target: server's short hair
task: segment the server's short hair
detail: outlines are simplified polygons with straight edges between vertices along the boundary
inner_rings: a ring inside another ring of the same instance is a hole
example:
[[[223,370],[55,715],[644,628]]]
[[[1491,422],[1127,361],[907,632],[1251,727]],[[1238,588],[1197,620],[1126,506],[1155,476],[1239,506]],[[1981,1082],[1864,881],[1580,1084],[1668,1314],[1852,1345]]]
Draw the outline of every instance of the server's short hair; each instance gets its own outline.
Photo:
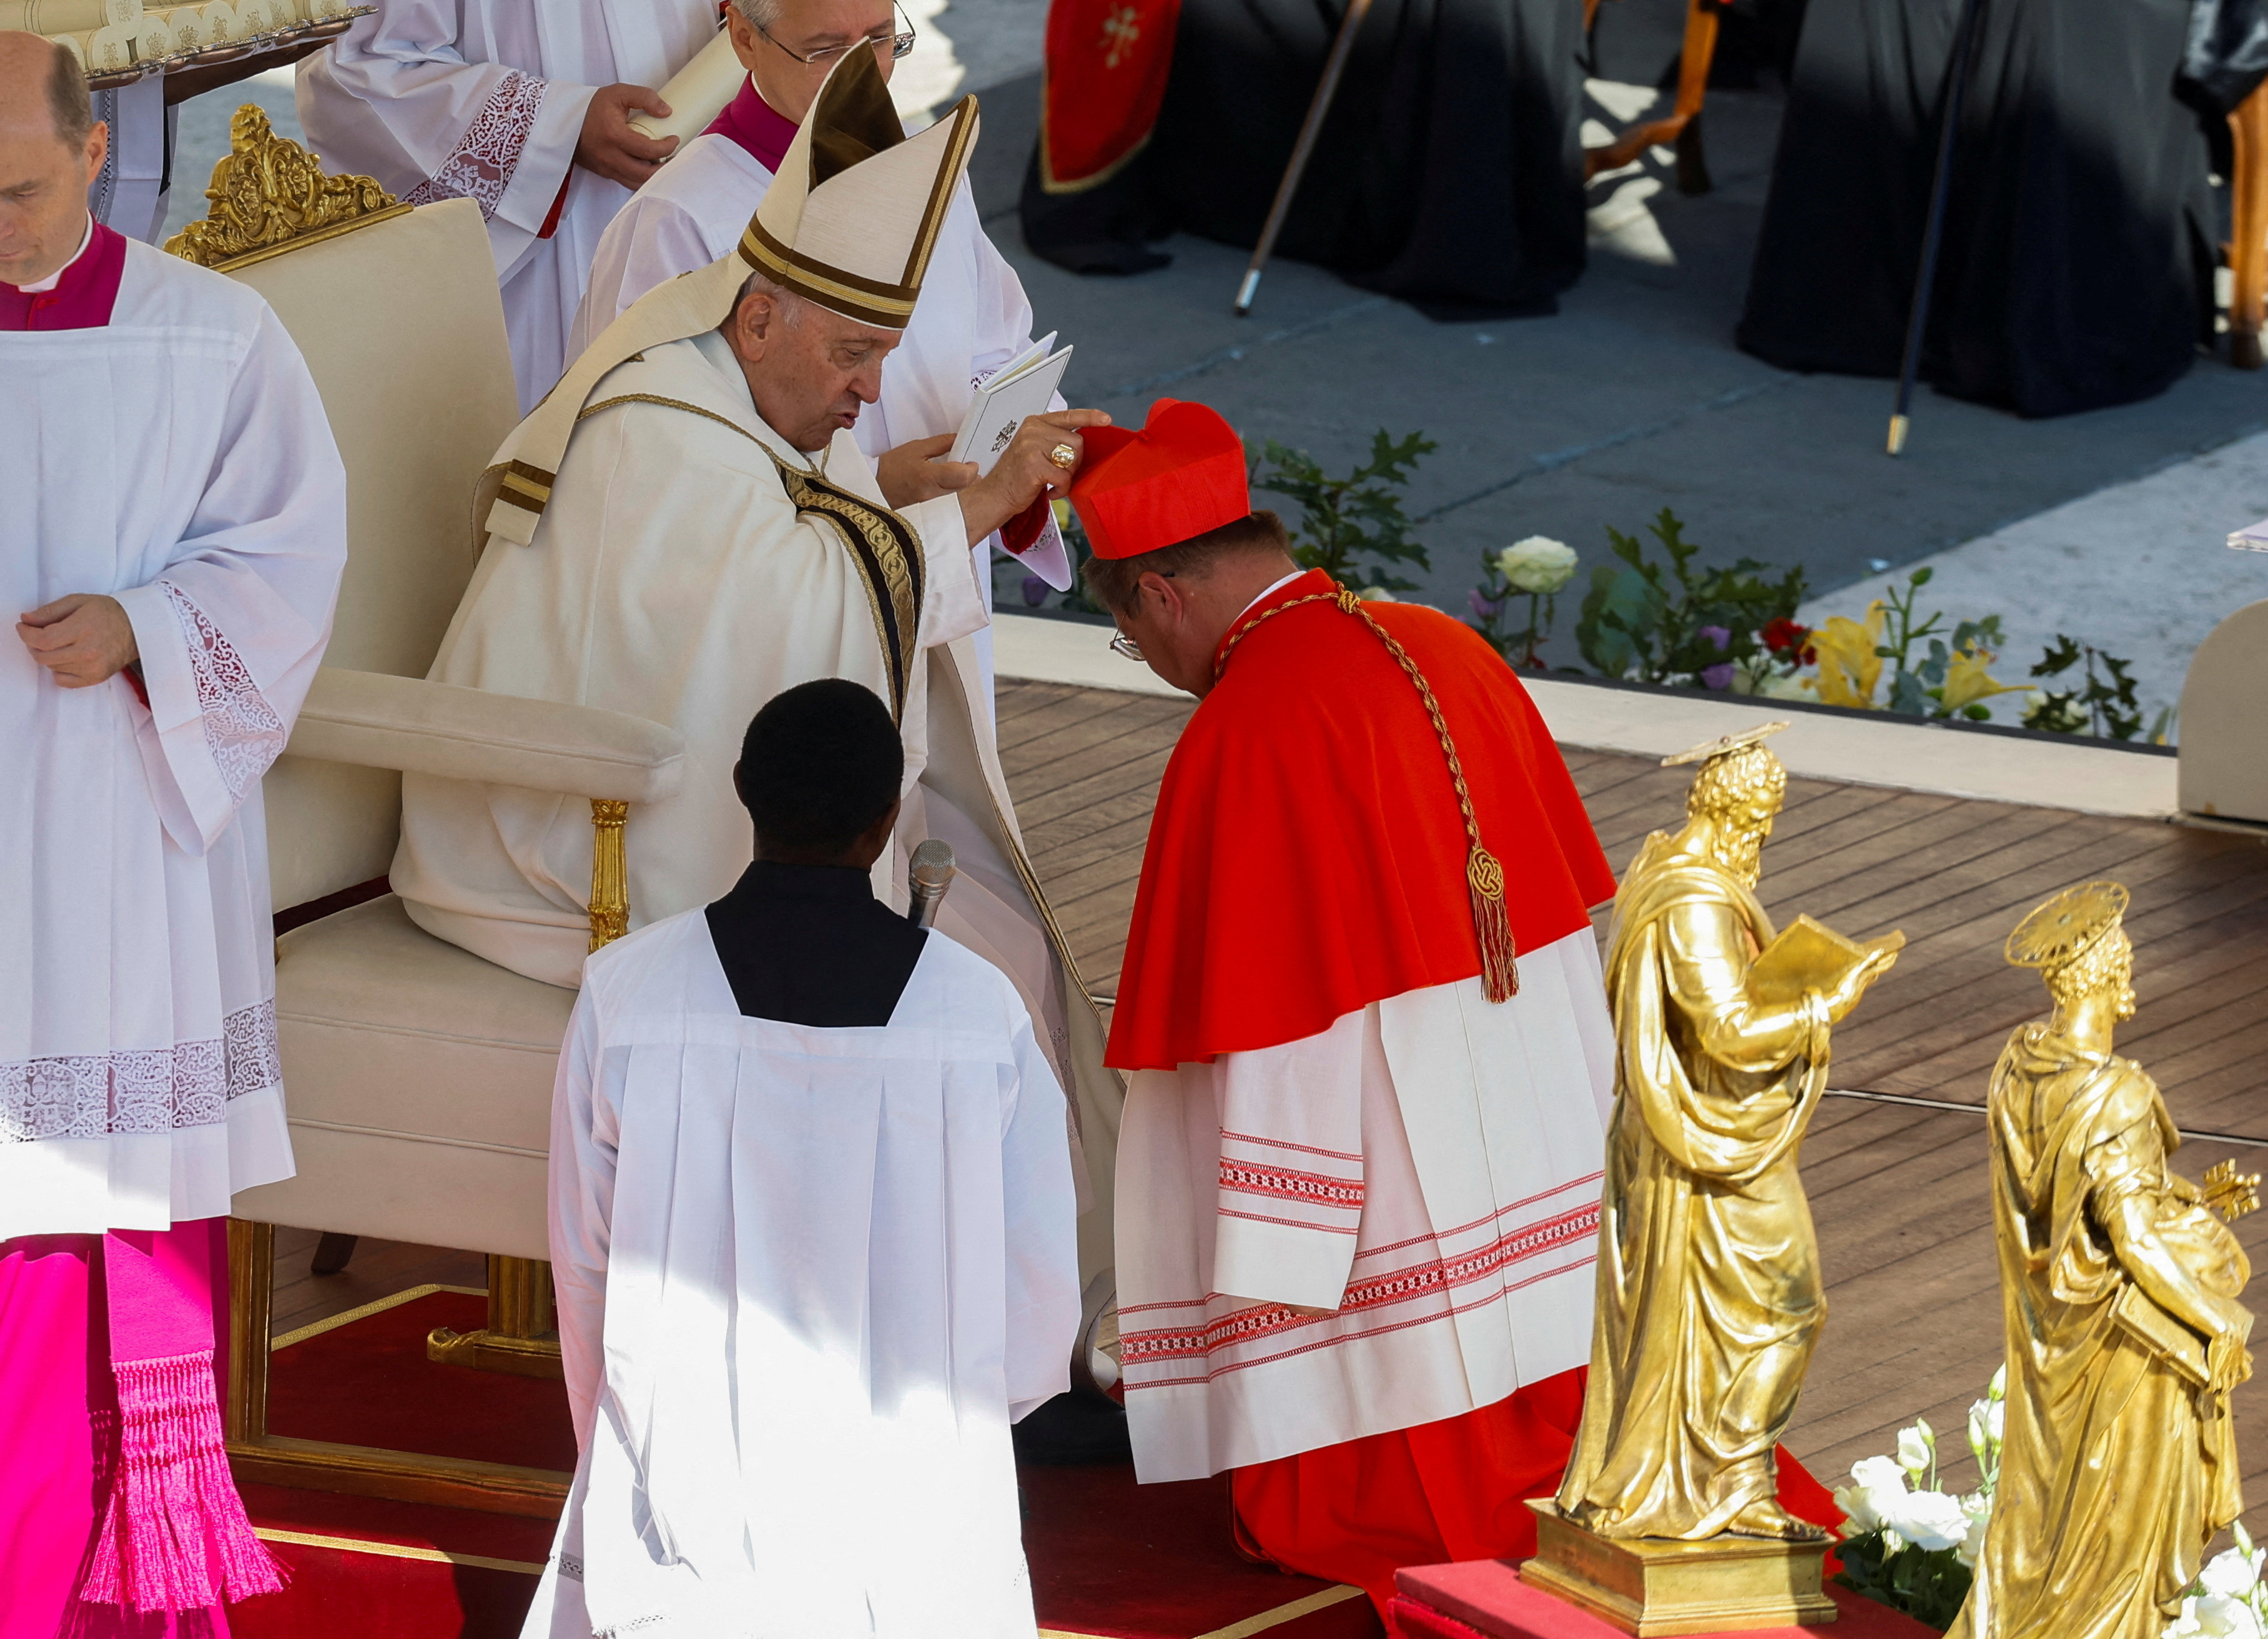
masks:
[[[750,814],[759,845],[763,851],[844,851],[887,813],[898,797],[903,770],[903,750],[896,726],[885,705],[869,689],[846,679],[821,679],[787,689],[762,707],[746,730],[736,776],[737,793]]]
[[[1090,594],[1108,609],[1122,613],[1132,606],[1140,576],[1150,572],[1164,574],[1202,573],[1233,557],[1269,553],[1289,555],[1289,535],[1275,511],[1262,509],[1188,540],[1153,551],[1121,558],[1090,558],[1081,571]]]
[[[93,120],[91,100],[84,72],[75,56],[63,45],[53,44],[53,56],[45,87],[56,137],[63,144],[75,150],[83,146],[92,130]]]

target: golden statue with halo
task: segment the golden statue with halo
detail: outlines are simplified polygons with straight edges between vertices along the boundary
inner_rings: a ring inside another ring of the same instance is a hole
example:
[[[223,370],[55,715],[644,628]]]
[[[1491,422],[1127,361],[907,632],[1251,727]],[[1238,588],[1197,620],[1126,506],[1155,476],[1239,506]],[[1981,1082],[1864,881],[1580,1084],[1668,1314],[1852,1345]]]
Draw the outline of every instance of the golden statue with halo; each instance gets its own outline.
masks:
[[[2154,1081],[2135,1063],[2111,1052],[2115,1024],[2133,1016],[2132,947],[2122,926],[2127,890],[2101,881],[2068,890],[2030,912],[2007,941],[2007,960],[2042,971],[2054,1012],[2013,1032],[1994,1071],[1988,1096],[1995,1224],[2007,1347],[2007,1421],[1998,1490],[1970,1597],[1948,1639],[2158,1639],[2199,1569],[2205,1547],[2242,1510],[2228,1392],[2249,1376],[2251,1314],[2236,1301],[2250,1275],[2247,1258],[2216,1210],[2231,1220],[2257,1205],[2257,1177],[2240,1177],[2228,1162],[2207,1171],[2203,1188],[2169,1170],[2166,1157],[2181,1141]]]
[[[1774,723],[1665,760],[1699,764],[1679,831],[1650,836],[1624,876],[1616,903],[1606,972],[1617,1040],[1617,1085],[1603,1185],[1593,1357],[1581,1428],[1556,1505],[1537,1502],[1541,1550],[1524,1577],[1633,1632],[1694,1631],[1663,1602],[1701,1574],[1710,1584],[1702,1609],[1725,1628],[1833,1620],[1834,1607],[1817,1586],[1826,1532],[1788,1515],[1777,1498],[1776,1446],[1792,1415],[1825,1309],[1814,1228],[1797,1171],[1797,1148],[1826,1085],[1830,1030],[1896,958],[1903,936],[1857,943],[1804,917],[1779,933],[1756,897],[1762,850],[1785,796],[1786,772],[1762,740],[1786,725]]]

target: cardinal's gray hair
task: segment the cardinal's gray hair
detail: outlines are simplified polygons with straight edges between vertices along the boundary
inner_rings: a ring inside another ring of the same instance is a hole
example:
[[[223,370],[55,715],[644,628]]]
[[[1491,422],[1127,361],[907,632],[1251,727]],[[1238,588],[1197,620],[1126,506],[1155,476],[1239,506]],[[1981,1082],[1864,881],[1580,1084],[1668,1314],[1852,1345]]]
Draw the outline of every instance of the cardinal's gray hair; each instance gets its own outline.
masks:
[[[784,0],[730,0],[733,7],[746,21],[760,31],[769,31],[778,25]]]

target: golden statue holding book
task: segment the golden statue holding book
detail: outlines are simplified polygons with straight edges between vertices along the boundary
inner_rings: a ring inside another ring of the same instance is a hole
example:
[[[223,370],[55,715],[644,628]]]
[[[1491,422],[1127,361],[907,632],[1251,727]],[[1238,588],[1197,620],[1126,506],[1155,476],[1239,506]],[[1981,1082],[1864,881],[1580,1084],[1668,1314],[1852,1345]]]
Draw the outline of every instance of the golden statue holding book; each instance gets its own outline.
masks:
[[[2154,1081],[2136,1064],[2112,1052],[2114,1026],[2133,1015],[2132,948],[2122,927],[2126,890],[2097,882],[2060,894],[2027,916],[2006,943],[2009,962],[2040,971],[2055,1005],[2051,1017],[2018,1027],[2002,1052],[1988,1091],[1994,1209],[2007,1352],[2007,1422],[1998,1493],[1970,1596],[1951,1639],[2158,1638],[2214,1535],[2242,1510],[2228,1391],[2250,1376],[2250,1313],[2236,1301],[2249,1277],[2249,1261],[2225,1222],[2257,1207],[2258,1181],[2223,1162],[2195,1185],[2166,1165],[2180,1139]]]
[[[1617,1038],[1617,1089],[1603,1185],[1594,1350],[1581,1429],[1556,1503],[1539,1503],[1540,1551],[1522,1576],[1635,1634],[1833,1621],[1834,1608],[1818,1585],[1827,1532],[1786,1512],[1777,1498],[1776,1447],[1790,1420],[1825,1310],[1815,1233],[1797,1171],[1797,1148],[1826,1085],[1830,1030],[1896,957],[1902,934],[1862,944],[1803,917],[1778,933],[1756,897],[1762,849],[1786,794],[1786,770],[1762,742],[1776,723],[1665,760],[1699,763],[1680,831],[1651,835],[1624,877],[1615,908],[1606,976]]]

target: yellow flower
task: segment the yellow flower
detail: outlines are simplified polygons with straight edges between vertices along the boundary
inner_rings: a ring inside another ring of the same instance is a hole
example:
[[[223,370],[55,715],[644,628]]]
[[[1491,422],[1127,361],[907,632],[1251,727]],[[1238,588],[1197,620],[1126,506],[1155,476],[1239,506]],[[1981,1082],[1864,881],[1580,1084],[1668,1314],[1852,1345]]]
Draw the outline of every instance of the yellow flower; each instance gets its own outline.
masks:
[[[1984,668],[1997,658],[1993,651],[1974,646],[1951,656],[1941,693],[1941,704],[1948,712],[1958,712],[1969,705],[2001,692],[2018,691],[2025,685],[2002,683],[1988,676]]]
[[[1881,671],[1881,660],[1876,652],[1881,641],[1885,616],[1884,604],[1878,599],[1870,604],[1863,622],[1833,616],[1812,632],[1809,642],[1817,653],[1818,673],[1816,686],[1819,700],[1830,705],[1875,709],[1874,693]]]

